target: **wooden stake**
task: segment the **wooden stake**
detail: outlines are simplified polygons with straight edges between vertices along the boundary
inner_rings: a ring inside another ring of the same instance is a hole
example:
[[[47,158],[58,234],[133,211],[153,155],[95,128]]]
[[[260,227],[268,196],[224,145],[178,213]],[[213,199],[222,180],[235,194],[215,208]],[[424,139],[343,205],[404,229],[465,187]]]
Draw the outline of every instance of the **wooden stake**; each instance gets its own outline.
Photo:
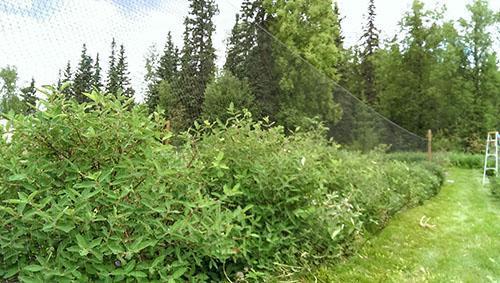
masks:
[[[428,132],[427,136],[428,140],[428,161],[432,161],[432,130],[429,129]]]

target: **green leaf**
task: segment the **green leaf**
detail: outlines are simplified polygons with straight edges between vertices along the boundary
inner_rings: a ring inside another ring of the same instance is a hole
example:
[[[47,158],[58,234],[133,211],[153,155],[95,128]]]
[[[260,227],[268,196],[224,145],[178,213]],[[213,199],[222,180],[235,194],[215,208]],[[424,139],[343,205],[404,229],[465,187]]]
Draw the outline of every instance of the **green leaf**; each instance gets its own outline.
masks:
[[[146,248],[147,247],[156,245],[157,241],[153,240],[149,240],[145,241],[144,242],[142,238],[140,238],[134,242],[130,247],[130,249],[131,251],[136,253]]]
[[[7,279],[14,276],[15,275],[19,272],[19,270],[17,266],[13,267],[12,267],[6,271],[6,272],[3,276],[4,279]]]
[[[124,269],[124,270],[126,273],[130,273],[133,269],[134,270],[136,264],[135,260],[131,260],[131,261],[127,263]]]
[[[152,263],[150,267],[150,270],[156,268],[157,265],[163,262],[164,262],[166,256],[164,255],[160,256],[158,256]]]
[[[26,276],[19,276],[20,281],[24,283],[43,283],[43,281],[41,279],[28,277]]]
[[[19,181],[27,179],[27,176],[24,174],[17,174],[9,176],[8,180],[11,181]]]
[[[66,233],[68,233],[75,228],[74,224],[70,223],[71,224],[57,224],[55,228],[62,231]]]
[[[88,188],[92,188],[96,187],[96,185],[95,181],[86,181],[79,183],[75,185],[74,186],[75,189]]]
[[[78,246],[82,249],[88,250],[90,248],[89,245],[89,244],[85,238],[79,234],[75,236],[77,237],[76,238]]]
[[[134,271],[130,273],[129,274],[129,275],[137,278],[146,278],[147,276],[147,274],[141,271]]]
[[[27,266],[26,266],[22,269],[24,270],[32,272],[38,272],[44,270],[44,267],[39,265],[29,265]]]
[[[120,254],[124,252],[124,250],[121,244],[116,242],[108,242],[107,246],[113,253],[114,254]]]
[[[185,273],[188,269],[186,267],[182,267],[178,269],[172,274],[171,280],[172,279],[179,279],[182,275],[186,274]]]

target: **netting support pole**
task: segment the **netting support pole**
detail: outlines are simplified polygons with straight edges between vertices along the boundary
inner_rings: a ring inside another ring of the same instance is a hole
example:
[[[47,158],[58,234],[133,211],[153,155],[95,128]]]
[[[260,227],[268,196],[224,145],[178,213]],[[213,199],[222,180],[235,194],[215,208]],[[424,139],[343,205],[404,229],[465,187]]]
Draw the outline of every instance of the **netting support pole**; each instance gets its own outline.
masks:
[[[429,129],[427,135],[428,147],[427,145],[428,161],[432,161],[432,130]]]

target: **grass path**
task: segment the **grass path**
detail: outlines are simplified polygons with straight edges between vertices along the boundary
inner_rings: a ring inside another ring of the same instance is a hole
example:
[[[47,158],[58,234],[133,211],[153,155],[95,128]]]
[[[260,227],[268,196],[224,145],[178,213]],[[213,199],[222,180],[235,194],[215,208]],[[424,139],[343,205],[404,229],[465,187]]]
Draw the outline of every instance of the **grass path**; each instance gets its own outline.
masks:
[[[404,212],[395,217],[387,227],[370,241],[356,256],[339,265],[329,268],[323,268],[316,274],[319,282],[500,282],[500,201],[490,197],[488,190],[480,185],[480,174],[471,170],[451,169],[446,184],[439,195],[422,206]],[[422,228],[419,223],[422,216],[431,217],[428,223],[436,226],[433,228]]]

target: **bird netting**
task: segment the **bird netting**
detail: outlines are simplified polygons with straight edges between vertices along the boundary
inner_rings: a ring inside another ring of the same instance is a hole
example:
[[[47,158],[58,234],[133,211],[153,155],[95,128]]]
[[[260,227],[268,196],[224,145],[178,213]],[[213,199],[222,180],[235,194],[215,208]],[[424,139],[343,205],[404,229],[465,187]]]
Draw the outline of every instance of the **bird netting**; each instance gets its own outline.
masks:
[[[254,98],[250,104],[258,106],[257,117],[269,117],[290,127],[303,124],[303,120],[316,117],[326,122],[330,137],[347,148],[369,150],[384,144],[394,151],[422,151],[426,149],[426,139],[407,130],[386,118],[364,102],[361,95],[350,92],[337,83],[338,78],[333,78],[309,61],[299,52],[278,39],[265,24],[253,23],[253,38],[243,50],[231,54],[231,44],[245,39],[231,37],[234,32],[235,14],[240,14],[239,21],[245,16],[239,1],[221,0],[214,3],[214,10],[205,9],[198,15],[213,16],[214,29],[196,31],[197,19],[188,14],[190,2],[177,0],[158,0],[154,1],[136,0],[73,1],[67,0],[32,1],[10,1],[0,1],[0,68],[9,65],[17,68],[19,86],[35,77],[38,86],[58,84],[69,61],[70,73],[66,79],[76,81],[85,77],[85,72],[80,69],[83,56],[82,45],[86,45],[87,64],[102,71],[101,76],[89,75],[88,80],[98,80],[105,90],[113,79],[111,60],[119,61],[119,47],[115,51],[115,58],[110,58],[110,45],[114,38],[118,46],[124,44],[124,68],[122,72],[135,90],[135,99],[139,102],[161,100],[165,103],[175,103],[169,114],[172,119],[185,120],[191,122],[201,117],[205,94],[214,74],[223,74],[222,69],[231,69],[239,79],[247,82]],[[168,53],[177,59],[169,63]],[[101,58],[100,65],[96,67],[97,55]],[[256,11],[253,17],[265,17]],[[194,42],[198,37],[202,38],[201,42]],[[154,96],[155,92],[164,94]]]

